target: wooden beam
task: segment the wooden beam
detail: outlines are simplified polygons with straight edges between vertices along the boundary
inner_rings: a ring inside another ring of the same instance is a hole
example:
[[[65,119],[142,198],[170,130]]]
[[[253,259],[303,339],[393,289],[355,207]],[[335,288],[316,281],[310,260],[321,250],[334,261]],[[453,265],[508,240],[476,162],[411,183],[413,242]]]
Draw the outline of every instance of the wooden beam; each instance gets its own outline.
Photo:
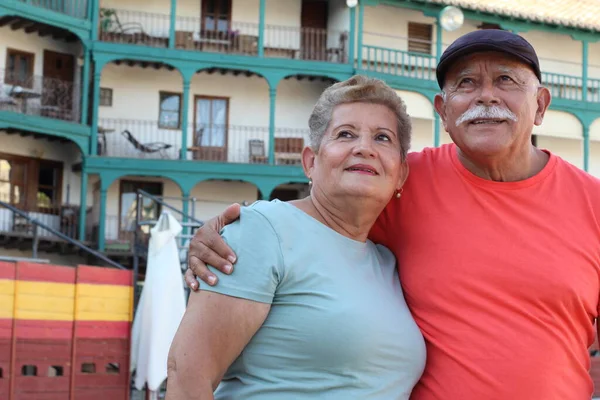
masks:
[[[11,25],[11,29],[15,31],[29,26],[33,24],[35,24],[35,22],[28,20],[24,19],[20,19],[16,22],[15,22]]]
[[[19,21],[19,18],[12,17],[10,16],[6,16],[8,17],[4,17],[0,18],[0,27],[11,24],[15,22]]]

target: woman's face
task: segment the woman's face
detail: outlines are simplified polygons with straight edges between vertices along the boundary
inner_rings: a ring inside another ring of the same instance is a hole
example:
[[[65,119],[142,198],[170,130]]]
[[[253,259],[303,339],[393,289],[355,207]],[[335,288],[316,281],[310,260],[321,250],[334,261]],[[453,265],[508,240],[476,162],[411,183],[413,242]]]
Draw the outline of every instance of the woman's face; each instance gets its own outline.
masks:
[[[387,203],[394,194],[402,185],[408,174],[407,163],[402,163],[397,120],[395,114],[386,106],[367,103],[351,103],[336,106],[333,111],[331,120],[322,140],[318,154],[307,148],[303,153],[303,161],[306,172],[313,182],[313,190],[317,190],[328,196],[343,196],[366,197]]]

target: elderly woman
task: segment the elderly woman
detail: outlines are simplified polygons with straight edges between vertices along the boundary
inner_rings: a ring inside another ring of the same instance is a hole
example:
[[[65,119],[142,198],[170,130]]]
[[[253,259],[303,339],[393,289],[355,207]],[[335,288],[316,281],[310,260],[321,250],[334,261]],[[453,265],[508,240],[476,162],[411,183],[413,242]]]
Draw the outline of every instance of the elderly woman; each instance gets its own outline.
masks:
[[[187,310],[172,345],[169,357],[167,400],[213,399],[230,399],[408,399],[425,366],[425,342],[405,303],[392,252],[367,240],[370,229],[388,202],[400,197],[408,171],[405,160],[410,141],[411,125],[403,103],[394,91],[379,80],[357,76],[329,87],[319,99],[310,118],[310,146],[303,150],[302,163],[311,185],[310,197],[292,202],[260,201],[242,209],[240,219],[222,230],[222,236],[238,256],[236,270],[230,275],[219,274],[219,285],[191,293]]]

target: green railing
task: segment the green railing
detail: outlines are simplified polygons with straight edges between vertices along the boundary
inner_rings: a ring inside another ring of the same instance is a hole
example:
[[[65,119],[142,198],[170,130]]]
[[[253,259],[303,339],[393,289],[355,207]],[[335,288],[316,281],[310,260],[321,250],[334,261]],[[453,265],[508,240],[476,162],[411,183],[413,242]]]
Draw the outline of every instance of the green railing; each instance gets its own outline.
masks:
[[[587,101],[592,102],[600,102],[600,79],[588,79],[587,86],[588,86]]]
[[[20,0],[21,2],[68,15],[76,18],[87,19],[88,1],[92,0]]]
[[[582,100],[582,90],[583,82],[581,77],[554,73],[546,73],[548,72],[542,74],[543,83],[550,91],[553,97],[568,100]]]
[[[416,79],[433,80],[435,79],[436,58],[429,54],[411,52],[369,45],[363,45],[363,63],[362,68],[368,71],[407,77]]]

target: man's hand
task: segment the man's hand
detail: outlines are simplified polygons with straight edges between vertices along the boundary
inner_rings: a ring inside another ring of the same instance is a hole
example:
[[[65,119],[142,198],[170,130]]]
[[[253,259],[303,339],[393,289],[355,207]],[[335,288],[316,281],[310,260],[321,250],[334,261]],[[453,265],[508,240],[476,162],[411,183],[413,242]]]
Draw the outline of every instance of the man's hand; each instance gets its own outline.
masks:
[[[225,242],[222,238],[219,233],[224,226],[229,224],[239,218],[240,212],[240,208],[239,204],[234,204],[226,208],[222,214],[209,220],[199,229],[196,232],[190,243],[188,254],[188,268],[185,274],[185,280],[187,285],[194,291],[198,289],[199,285],[195,277],[196,275],[204,282],[212,286],[217,283],[217,277],[209,271],[206,265],[209,264],[225,274],[230,274],[233,269],[233,265],[236,260],[236,256],[229,246]]]

